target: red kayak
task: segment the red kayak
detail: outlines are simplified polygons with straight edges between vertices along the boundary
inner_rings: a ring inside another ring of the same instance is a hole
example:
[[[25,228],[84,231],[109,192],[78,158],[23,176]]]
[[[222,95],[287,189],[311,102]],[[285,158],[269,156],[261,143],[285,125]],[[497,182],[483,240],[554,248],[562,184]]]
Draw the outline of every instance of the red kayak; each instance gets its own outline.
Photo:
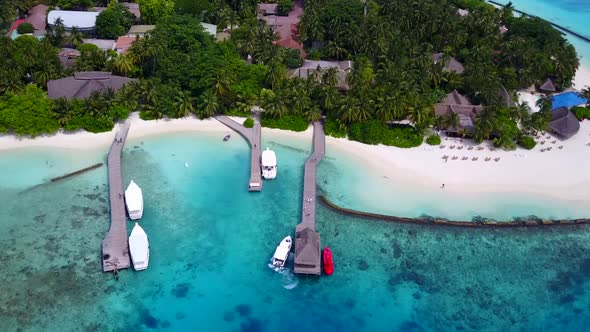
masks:
[[[334,265],[331,250],[326,246],[323,251],[323,262],[324,272],[327,276],[333,274],[334,270]]]

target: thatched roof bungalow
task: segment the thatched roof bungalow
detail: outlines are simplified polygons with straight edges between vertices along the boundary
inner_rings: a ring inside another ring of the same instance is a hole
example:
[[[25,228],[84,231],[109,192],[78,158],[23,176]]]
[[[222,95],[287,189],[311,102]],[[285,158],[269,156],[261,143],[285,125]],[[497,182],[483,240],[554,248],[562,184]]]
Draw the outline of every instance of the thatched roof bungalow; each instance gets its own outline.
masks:
[[[48,90],[48,96],[53,99],[62,97],[68,99],[84,99],[90,97],[95,91],[104,91],[109,89],[118,90],[128,83],[137,80],[129,78],[115,75],[113,75],[109,72],[77,72],[72,76],[49,81],[47,86]]]
[[[448,72],[456,73],[458,74],[462,74],[465,70],[464,66],[458,61],[454,58],[450,56],[448,63],[444,64],[443,71]],[[444,59],[444,53],[434,53],[433,56],[433,61],[436,65],[438,63]]]
[[[568,139],[574,135],[579,131],[580,127],[579,121],[572,112],[565,107],[561,107],[552,111],[552,119],[549,125],[551,131],[557,135],[564,139]]]
[[[455,113],[459,116],[460,124],[460,128],[446,128],[447,131],[457,133],[462,127],[468,131],[473,131],[475,119],[479,112],[483,111],[484,107],[480,105],[473,105],[468,98],[462,95],[455,90],[447,95],[445,99],[439,103],[435,105],[435,115],[440,116],[445,116],[449,113]]]

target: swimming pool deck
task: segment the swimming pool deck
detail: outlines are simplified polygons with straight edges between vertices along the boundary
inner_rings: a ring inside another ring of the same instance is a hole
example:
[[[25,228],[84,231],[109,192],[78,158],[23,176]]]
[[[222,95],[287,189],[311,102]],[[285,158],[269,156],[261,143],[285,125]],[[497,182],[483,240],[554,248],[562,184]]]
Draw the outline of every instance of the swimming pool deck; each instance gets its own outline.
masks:
[[[125,207],[123,190],[121,160],[122,151],[131,124],[124,123],[120,127],[111,146],[108,156],[108,175],[109,185],[110,207],[111,222],[109,230],[102,243],[103,271],[106,272],[130,267],[130,261]]]
[[[313,151],[306,161],[304,168],[304,180],[301,223],[296,226],[295,251],[295,263],[294,272],[298,274],[308,274],[321,275],[321,246],[320,235],[315,230],[316,194],[317,189],[316,178],[317,165],[325,155],[325,134],[322,122],[314,122],[313,125],[314,130],[313,135]]]
[[[248,190],[257,192],[262,190],[263,183],[261,173],[261,168],[260,164],[261,160],[261,127],[260,122],[256,119],[254,119],[254,124],[253,128],[247,128],[226,116],[219,115],[214,117],[218,121],[240,134],[249,143],[251,150],[250,167],[251,165],[250,179],[248,185]]]

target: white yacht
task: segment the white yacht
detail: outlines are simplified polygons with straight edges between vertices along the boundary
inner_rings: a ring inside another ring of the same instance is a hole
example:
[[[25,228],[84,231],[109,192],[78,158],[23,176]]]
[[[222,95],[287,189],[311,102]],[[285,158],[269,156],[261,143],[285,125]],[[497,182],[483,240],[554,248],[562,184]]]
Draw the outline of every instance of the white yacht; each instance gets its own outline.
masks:
[[[272,179],[276,178],[277,174],[277,163],[276,156],[275,152],[271,150],[267,146],[267,149],[262,152],[261,160],[262,176],[266,179]]]
[[[276,267],[283,267],[289,255],[291,249],[292,243],[292,237],[288,236],[284,238],[276,249],[273,258],[273,265]]]
[[[134,220],[141,219],[143,212],[143,200],[142,191],[140,187],[133,181],[131,181],[128,187],[125,192],[125,200],[127,209],[130,219]]]
[[[147,235],[141,226],[140,227],[136,221],[134,228],[133,228],[129,237],[129,244],[130,254],[133,264],[135,270],[143,270],[147,269],[149,262],[149,243]]]

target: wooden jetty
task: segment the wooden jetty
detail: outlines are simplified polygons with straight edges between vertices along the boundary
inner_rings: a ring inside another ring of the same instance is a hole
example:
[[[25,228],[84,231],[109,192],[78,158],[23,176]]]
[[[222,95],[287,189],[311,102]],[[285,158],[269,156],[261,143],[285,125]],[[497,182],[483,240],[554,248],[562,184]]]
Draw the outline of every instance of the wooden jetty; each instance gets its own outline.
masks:
[[[321,275],[321,243],[319,233],[315,231],[316,189],[316,177],[317,165],[325,155],[325,134],[322,122],[314,122],[313,125],[314,130],[313,135],[313,151],[306,161],[304,169],[304,180],[301,223],[296,226],[295,249],[295,261],[294,272],[298,274],[308,274]]]
[[[123,149],[130,125],[125,123],[121,125],[117,133],[109,151],[107,164],[108,168],[111,224],[108,232],[102,243],[102,248],[103,272],[118,270],[130,267],[130,261],[124,197],[121,162],[122,149]]]
[[[253,128],[247,128],[231,119],[226,116],[219,115],[214,117],[215,119],[241,135],[249,143],[251,150],[251,172],[248,187],[248,191],[261,191],[263,182],[261,173],[261,126],[259,121],[255,119]]]

